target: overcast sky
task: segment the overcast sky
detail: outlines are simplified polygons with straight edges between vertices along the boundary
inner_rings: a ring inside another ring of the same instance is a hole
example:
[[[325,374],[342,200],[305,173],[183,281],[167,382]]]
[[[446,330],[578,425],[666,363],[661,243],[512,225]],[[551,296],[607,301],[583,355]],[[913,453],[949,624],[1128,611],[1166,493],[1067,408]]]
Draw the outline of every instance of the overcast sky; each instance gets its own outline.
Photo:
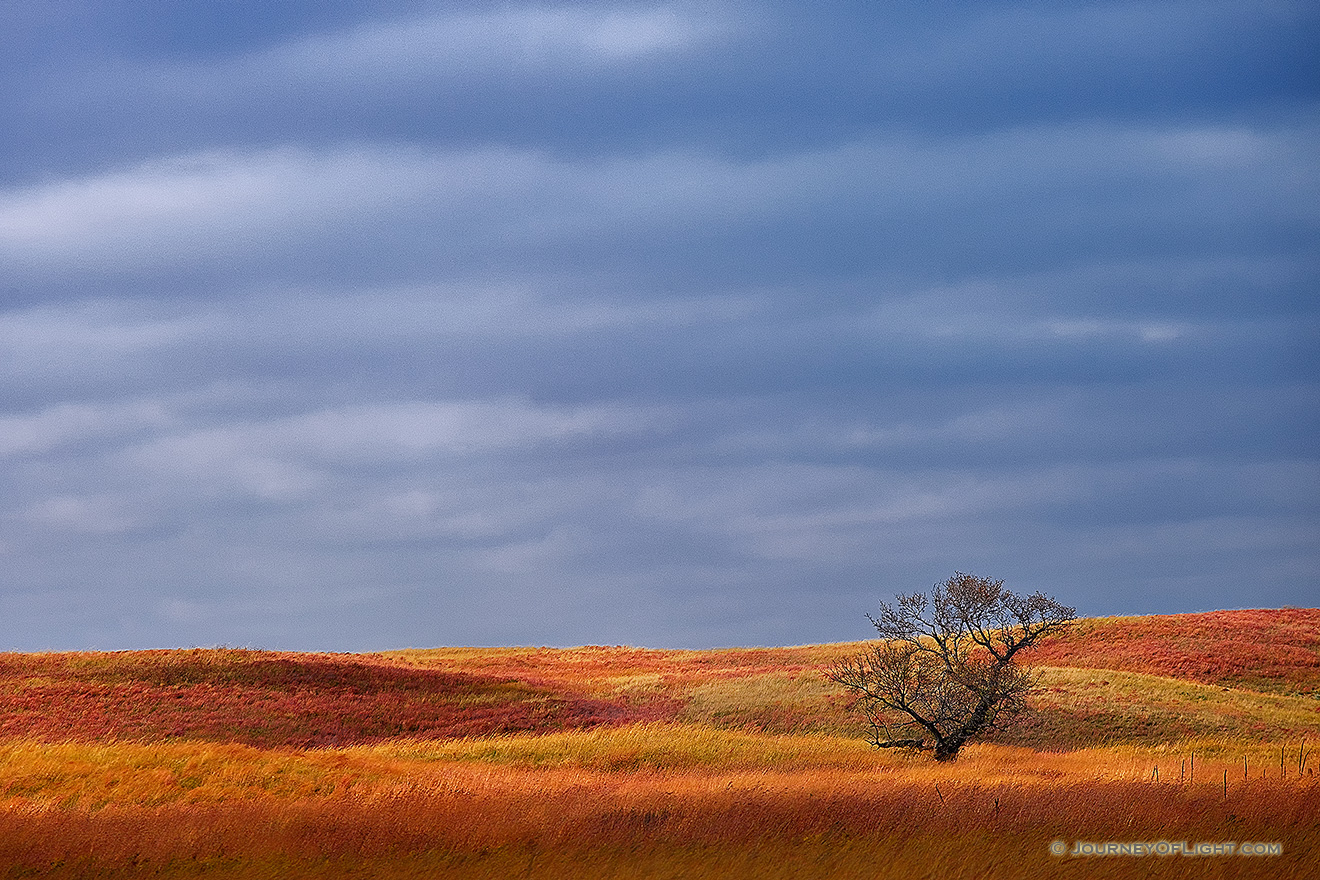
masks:
[[[671,648],[865,639],[877,602],[966,571],[1051,594],[1089,616],[1315,604],[1320,594],[1320,6],[1306,2],[489,3],[321,0],[191,3],[89,1],[0,4],[0,650],[215,646],[351,651],[451,644],[629,644]]]

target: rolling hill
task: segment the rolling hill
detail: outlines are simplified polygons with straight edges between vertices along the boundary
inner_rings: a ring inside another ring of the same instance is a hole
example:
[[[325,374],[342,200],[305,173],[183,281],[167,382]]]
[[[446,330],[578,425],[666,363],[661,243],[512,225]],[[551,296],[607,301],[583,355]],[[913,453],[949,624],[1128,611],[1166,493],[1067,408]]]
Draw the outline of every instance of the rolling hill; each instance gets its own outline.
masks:
[[[1031,717],[948,766],[866,747],[845,697],[821,672],[861,644],[680,651],[601,646],[573,648],[452,648],[369,654],[307,654],[235,649],[0,655],[0,877],[39,876],[425,876],[553,876],[574,865],[577,876],[827,876],[874,876],[875,866],[927,864],[954,841],[964,857],[929,876],[975,876],[1004,863],[1036,865],[1042,877],[1058,866],[1044,847],[1055,839],[1126,840],[1141,836],[1274,841],[1281,852],[1251,861],[1215,862],[1222,870],[1271,872],[1306,863],[1320,841],[1320,797],[1307,747],[1320,739],[1320,609],[1280,609],[1086,620],[1036,649],[1028,661],[1040,671]],[[1081,876],[1121,876],[1120,861],[1077,858],[1068,866]],[[1158,876],[1190,876],[1192,862],[1167,859],[1143,864]]]

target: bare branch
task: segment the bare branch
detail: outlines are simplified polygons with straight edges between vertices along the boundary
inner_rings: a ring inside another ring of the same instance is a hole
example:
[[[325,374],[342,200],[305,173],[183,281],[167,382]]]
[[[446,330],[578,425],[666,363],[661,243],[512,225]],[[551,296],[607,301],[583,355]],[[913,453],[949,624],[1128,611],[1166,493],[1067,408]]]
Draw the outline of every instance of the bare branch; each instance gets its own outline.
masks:
[[[827,677],[854,694],[868,721],[870,742],[877,747],[934,750],[937,760],[952,760],[966,741],[1008,723],[1027,709],[1026,698],[1036,678],[1015,665],[1018,652],[1067,627],[1076,617],[1076,611],[1038,592],[1024,597],[1005,589],[1002,581],[956,572],[953,577],[933,587],[929,596],[919,593],[897,595],[894,604],[881,603],[879,616],[868,618],[884,641],[864,653],[832,668]],[[920,738],[901,735],[905,730],[920,733]]]

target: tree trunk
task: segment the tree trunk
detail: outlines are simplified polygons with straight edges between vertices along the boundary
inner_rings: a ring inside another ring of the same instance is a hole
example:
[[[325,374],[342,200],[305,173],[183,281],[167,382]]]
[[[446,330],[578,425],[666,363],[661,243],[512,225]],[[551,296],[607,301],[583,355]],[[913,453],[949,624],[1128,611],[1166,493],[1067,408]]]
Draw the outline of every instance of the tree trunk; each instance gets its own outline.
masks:
[[[963,741],[944,740],[937,743],[934,750],[934,757],[936,761],[945,762],[951,762],[956,760]]]

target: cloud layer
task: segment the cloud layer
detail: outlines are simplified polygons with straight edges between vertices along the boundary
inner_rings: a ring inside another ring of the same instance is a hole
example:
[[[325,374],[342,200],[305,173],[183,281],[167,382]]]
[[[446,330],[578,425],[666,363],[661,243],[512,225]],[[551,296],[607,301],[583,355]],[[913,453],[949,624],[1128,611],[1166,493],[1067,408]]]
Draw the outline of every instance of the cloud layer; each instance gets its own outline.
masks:
[[[234,644],[344,651],[451,643],[779,644],[862,638],[876,601],[968,569],[1105,614],[1313,603],[1320,566],[1316,280],[1320,280],[1320,96],[1311,55],[1319,17],[1308,3],[1179,2],[1051,7],[1025,3],[847,4],[308,4],[277,15],[258,3],[225,18],[126,3],[0,13],[22,52],[0,63],[0,399],[0,649]]]

